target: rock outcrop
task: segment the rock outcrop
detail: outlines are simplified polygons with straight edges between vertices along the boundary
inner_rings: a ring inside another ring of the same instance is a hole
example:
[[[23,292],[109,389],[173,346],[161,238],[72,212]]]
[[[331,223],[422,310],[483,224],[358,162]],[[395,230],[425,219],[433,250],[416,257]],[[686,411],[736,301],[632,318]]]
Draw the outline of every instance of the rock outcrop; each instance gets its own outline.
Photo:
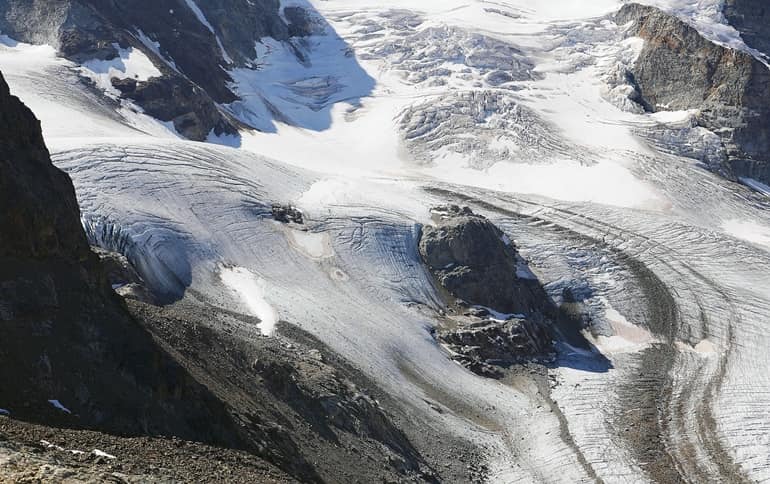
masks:
[[[149,290],[145,282],[133,266],[124,255],[116,252],[108,251],[98,247],[92,247],[92,250],[99,256],[104,273],[109,283],[116,293],[127,299],[132,299],[155,305],[158,301],[157,297]]]
[[[50,419],[75,426],[94,426],[118,433],[137,433],[170,434],[231,445],[241,445],[237,433],[218,402],[155,344],[151,335],[130,317],[121,299],[113,292],[96,255],[90,251],[80,220],[74,189],[68,176],[52,165],[41,135],[39,122],[19,100],[11,95],[4,80],[0,80],[0,325],[3,335],[0,345],[0,401],[15,417],[37,421]],[[62,401],[70,413],[54,408],[48,400]]]
[[[452,321],[458,324],[452,328],[440,328],[437,333],[439,339],[452,353],[452,357],[473,372],[486,377],[497,378],[504,376],[501,367],[507,367],[513,364],[526,362],[534,359],[547,358],[551,350],[551,335],[546,322],[538,315],[533,317],[525,318],[510,316],[503,320],[488,318],[456,318]]]
[[[552,337],[549,317],[555,315],[552,303],[536,279],[519,277],[518,273],[524,271],[524,264],[513,243],[504,233],[485,217],[473,213],[469,208],[450,205],[433,209],[436,225],[423,227],[419,248],[421,257],[439,284],[456,299],[457,307],[475,305],[461,316],[448,317],[447,324],[436,331],[437,338],[450,350],[453,358],[476,373],[485,376],[496,377],[503,376],[498,367],[549,355]]]
[[[272,215],[275,220],[282,223],[290,223],[303,224],[303,214],[301,210],[291,205],[285,205],[274,203],[271,208]]]
[[[433,211],[436,225],[423,227],[419,245],[420,254],[438,282],[454,296],[471,304],[488,307],[500,312],[528,314],[542,308],[542,290],[535,281],[517,277],[517,270],[521,261],[513,243],[502,231],[484,217],[473,213],[468,207],[450,206],[437,208]]]
[[[744,42],[750,47],[758,50],[766,55],[770,56],[770,5],[763,0],[724,0],[723,13],[730,24],[739,31]]]
[[[377,401],[355,382],[367,382],[335,355],[307,335],[297,333],[296,341],[282,336],[259,338],[258,321],[196,301],[184,301],[166,308],[120,299],[111,286],[125,283],[141,294],[142,281],[124,257],[103,252],[98,256],[89,249],[70,177],[52,165],[41,135],[40,123],[10,91],[0,76],[0,333],[0,442],[10,438],[24,445],[39,445],[47,426],[61,427],[74,440],[51,444],[39,450],[66,453],[65,446],[109,445],[149,459],[158,459],[158,448],[173,449],[190,468],[175,468],[176,462],[162,461],[162,470],[144,465],[141,459],[125,458],[131,473],[152,474],[175,481],[208,481],[212,476],[210,467],[194,468],[198,457],[214,466],[219,459],[227,459],[229,480],[265,472],[275,482],[316,482],[435,481],[434,472]],[[176,437],[196,444],[161,444],[129,438],[139,436]],[[41,466],[15,451],[13,461]],[[88,468],[85,477],[98,471]],[[0,471],[0,481],[9,476]]]
[[[727,157],[722,166],[713,167],[733,177],[752,177],[766,182],[770,181],[770,86],[770,69],[750,54],[720,46],[704,38],[696,29],[679,19],[656,8],[637,4],[627,4],[616,14],[615,21],[621,25],[629,25],[628,35],[641,37],[646,42],[632,69],[639,96],[645,109],[652,112],[664,110],[698,110],[698,124],[717,133],[725,146]]]
[[[124,98],[133,100],[150,115],[162,121],[172,122],[179,133],[192,140],[205,140],[212,131],[215,135],[236,134],[238,123],[218,105],[234,102],[237,98],[228,85],[233,81],[226,69],[251,65],[257,56],[256,45],[261,38],[269,37],[281,41],[305,35],[312,26],[301,7],[286,9],[281,17],[279,0],[209,0],[196,2],[183,0],[65,0],[53,2],[45,0],[0,0],[0,32],[20,41],[31,43],[47,43],[57,48],[61,55],[78,63],[94,60],[110,60],[119,56],[119,49],[133,48],[142,51],[161,72],[161,76],[138,82],[133,79],[116,79],[112,82]]]

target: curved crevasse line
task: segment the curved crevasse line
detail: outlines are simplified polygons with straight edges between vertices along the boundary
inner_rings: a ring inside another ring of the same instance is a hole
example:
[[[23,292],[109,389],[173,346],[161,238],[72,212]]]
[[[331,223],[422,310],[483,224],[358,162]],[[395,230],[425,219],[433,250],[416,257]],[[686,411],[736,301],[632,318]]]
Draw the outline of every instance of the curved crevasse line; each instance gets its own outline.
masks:
[[[503,210],[506,214],[553,224],[551,228],[579,237],[588,237],[598,244],[604,244],[632,265],[642,286],[653,288],[647,299],[649,328],[664,338],[664,343],[654,345],[643,352],[637,362],[632,364],[638,371],[639,379],[622,382],[620,408],[634,406],[639,410],[638,421],[648,423],[641,430],[641,440],[629,442],[645,472],[654,479],[665,482],[680,480],[699,482],[718,478],[731,482],[744,482],[749,480],[726,450],[725,443],[717,428],[712,407],[714,398],[722,384],[733,342],[731,334],[736,321],[732,316],[724,323],[727,334],[726,349],[716,363],[681,347],[696,340],[710,337],[708,311],[698,290],[709,291],[728,303],[733,315],[738,313],[729,294],[714,281],[702,275],[676,255],[676,251],[639,234],[615,226],[585,215],[547,205],[547,215],[528,216],[467,195],[454,194],[465,202],[476,203],[491,211]],[[587,234],[612,233],[622,236],[624,240],[637,238],[658,248],[637,258],[630,252]],[[666,275],[691,282],[673,290],[657,272],[664,269]],[[700,313],[699,321],[691,321],[693,311]],[[622,439],[629,437],[617,431],[617,436]],[[683,320],[683,311],[687,312],[688,320]],[[677,301],[685,302],[681,309]],[[530,202],[516,199],[525,205]]]
[[[117,252],[125,256],[134,267],[160,303],[165,304],[181,299],[192,280],[192,274],[190,264],[185,254],[182,244],[178,243],[179,234],[160,228],[137,235],[133,232],[124,229],[119,223],[100,215],[85,214],[81,219],[90,244],[109,251]]]

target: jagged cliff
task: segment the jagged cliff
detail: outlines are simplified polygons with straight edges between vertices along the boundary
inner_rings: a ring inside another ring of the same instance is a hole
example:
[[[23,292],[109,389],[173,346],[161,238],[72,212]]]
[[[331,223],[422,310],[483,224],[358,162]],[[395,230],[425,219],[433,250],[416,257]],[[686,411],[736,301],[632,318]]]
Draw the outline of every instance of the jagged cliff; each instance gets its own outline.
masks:
[[[659,111],[695,109],[699,111],[697,118],[699,124],[719,134],[725,146],[728,158],[722,167],[729,175],[753,177],[765,181],[770,181],[770,109],[770,69],[750,54],[718,45],[706,39],[693,27],[681,20],[656,8],[637,4],[627,4],[614,17],[619,25],[630,25],[627,34],[640,37],[645,40],[644,46],[632,69],[640,100],[646,110],[653,112]]]
[[[764,0],[725,0],[723,8],[723,12],[728,22],[740,32],[742,38],[747,45],[760,51],[766,55],[770,55],[770,6]]]
[[[140,429],[153,433],[174,434],[191,438],[201,435],[199,427],[203,421],[211,441],[236,445],[238,440],[219,403],[187,375],[185,371],[154,344],[152,337],[132,319],[104,276],[98,258],[90,250],[80,223],[79,210],[70,178],[52,165],[41,135],[39,123],[28,109],[10,93],[4,80],[0,80],[0,242],[0,320],[4,341],[0,348],[0,398],[18,417],[33,420],[53,418],[71,424],[101,427],[112,431],[132,433]],[[48,400],[67,401],[78,415],[77,419],[52,408]]]
[[[128,79],[112,81],[123,97],[134,101],[148,114],[163,121],[172,122],[179,133],[192,140],[205,140],[209,134],[235,134],[239,123],[218,105],[237,100],[229,85],[232,81],[227,68],[249,66],[257,56],[256,42],[266,37],[281,41],[307,34],[308,21],[302,7],[290,7],[281,12],[278,0],[221,0],[198,2],[183,0],[148,1],[144,0],[68,0],[59,2],[16,0],[0,0],[0,32],[20,41],[31,43],[46,43],[55,47],[61,55],[78,63],[96,60],[110,60],[119,57],[120,49],[132,48],[142,51],[162,74],[145,80]]]

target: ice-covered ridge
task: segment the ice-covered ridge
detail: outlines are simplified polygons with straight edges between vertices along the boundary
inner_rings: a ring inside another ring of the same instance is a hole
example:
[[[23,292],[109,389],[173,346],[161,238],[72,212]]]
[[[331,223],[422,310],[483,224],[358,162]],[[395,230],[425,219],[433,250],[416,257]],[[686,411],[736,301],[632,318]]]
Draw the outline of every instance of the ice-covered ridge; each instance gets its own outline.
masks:
[[[768,59],[766,55],[746,45],[741,36],[740,32],[729,24],[723,13],[724,0],[639,0],[638,3],[654,6],[678,17],[695,28],[707,39],[717,44],[736,50],[748,53],[768,65]]]

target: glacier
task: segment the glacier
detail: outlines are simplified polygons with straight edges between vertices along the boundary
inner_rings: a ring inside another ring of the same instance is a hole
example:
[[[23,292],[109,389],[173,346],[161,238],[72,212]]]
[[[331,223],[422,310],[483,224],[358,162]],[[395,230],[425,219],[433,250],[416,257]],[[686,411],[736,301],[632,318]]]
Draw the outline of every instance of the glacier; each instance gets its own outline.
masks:
[[[767,192],[731,182],[703,169],[715,149],[709,135],[687,124],[688,113],[647,114],[620,109],[608,94],[613,73],[634,58],[634,46],[619,41],[621,28],[609,18],[621,1],[414,1],[331,0],[310,2],[324,19],[315,35],[299,46],[264,39],[257,44],[256,68],[231,70],[235,90],[243,99],[222,107],[254,129],[242,129],[238,143],[198,143],[182,140],[172,128],[82,82],[80,75],[99,76],[120,66],[73,63],[57,57],[54,48],[2,41],[0,67],[14,91],[39,116],[54,162],[73,178],[90,241],[125,254],[155,291],[172,301],[192,290],[213,305],[258,316],[266,336],[278,320],[298,325],[319,338],[397,398],[423,422],[467,438],[484,449],[492,482],[762,481],[770,479],[770,334],[766,328],[770,305],[770,202]],[[499,382],[478,377],[451,361],[430,334],[441,312],[441,298],[419,260],[415,246],[420,226],[430,223],[430,207],[449,201],[470,206],[495,222],[516,244],[555,301],[571,287],[592,325],[587,335],[608,363],[585,351],[563,346],[544,381]],[[719,1],[647,1],[684,19],[712,40],[740,49],[748,49],[718,14]],[[269,215],[272,203],[291,203],[304,211],[304,228],[277,223]],[[152,76],[154,71],[127,51],[121,76]]]

